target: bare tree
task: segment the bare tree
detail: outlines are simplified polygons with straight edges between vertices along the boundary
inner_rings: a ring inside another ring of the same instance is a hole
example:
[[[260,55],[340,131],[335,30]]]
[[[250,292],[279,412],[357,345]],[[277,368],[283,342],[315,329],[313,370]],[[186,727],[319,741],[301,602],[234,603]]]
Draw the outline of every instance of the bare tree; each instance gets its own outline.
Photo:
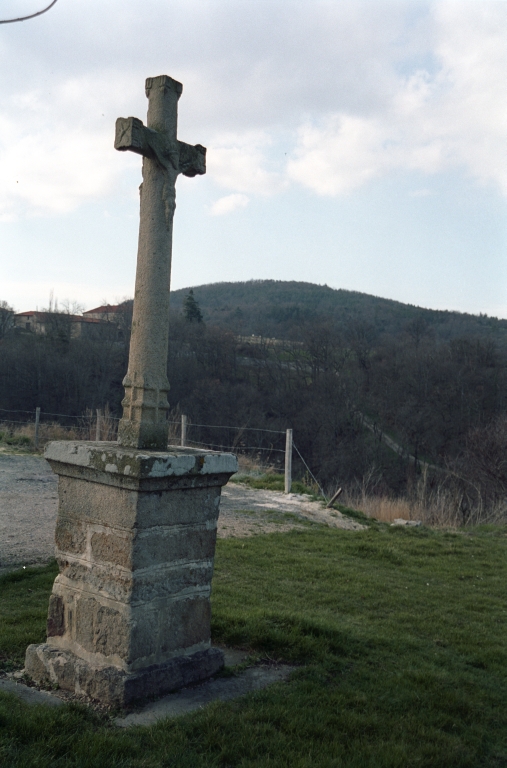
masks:
[[[10,19],[0,20],[0,24],[20,22],[39,16],[48,11],[52,7],[53,7],[58,0],[52,0],[52,2],[46,7],[40,11],[26,16]]]
[[[62,308],[61,312],[70,315],[80,315],[83,313],[85,306],[76,301],[67,299],[62,300]],[[58,308],[56,304],[54,312],[58,312]]]
[[[0,303],[0,339],[4,337],[8,331],[14,324],[14,311],[12,307],[3,299]]]
[[[44,317],[45,335],[52,341],[66,348],[70,342],[72,334],[71,329],[72,320],[75,314],[82,312],[83,308],[79,303],[65,299],[62,303],[62,308],[59,307],[58,299],[54,298],[53,289],[50,292],[49,306],[43,309]]]

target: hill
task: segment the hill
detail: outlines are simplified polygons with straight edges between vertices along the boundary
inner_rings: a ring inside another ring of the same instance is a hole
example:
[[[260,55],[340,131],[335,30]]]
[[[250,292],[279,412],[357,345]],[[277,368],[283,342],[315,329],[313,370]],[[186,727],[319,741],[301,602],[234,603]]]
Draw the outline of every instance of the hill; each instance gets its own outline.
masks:
[[[502,346],[507,346],[507,321],[483,315],[473,315],[459,312],[427,309],[367,294],[303,282],[267,280],[252,280],[245,282],[222,282],[193,287],[194,295],[201,309],[206,323],[229,328],[236,333],[281,338],[298,338],[302,327],[315,321],[330,320],[337,326],[346,326],[361,321],[374,325],[378,333],[396,336],[408,330],[430,333],[440,340],[449,340],[463,336],[491,337]],[[171,306],[173,311],[180,313],[189,288],[171,292]]]

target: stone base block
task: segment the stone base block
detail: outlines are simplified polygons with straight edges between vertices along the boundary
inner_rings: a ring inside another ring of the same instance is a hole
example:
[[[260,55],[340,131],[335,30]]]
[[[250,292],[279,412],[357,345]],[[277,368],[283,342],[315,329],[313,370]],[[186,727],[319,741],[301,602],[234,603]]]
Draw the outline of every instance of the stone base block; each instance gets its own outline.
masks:
[[[210,648],[211,607],[210,596],[221,487],[238,467],[233,455],[193,449],[171,449],[164,452],[129,449],[115,443],[66,441],[49,443],[44,454],[59,477],[59,503],[55,542],[60,573],[55,580],[49,606],[46,644],[28,647],[25,670],[36,682],[46,682],[110,705],[124,706],[138,699],[161,695],[214,675],[223,665],[222,652]]]
[[[89,663],[70,652],[59,649],[47,644],[33,645],[27,648],[25,664],[26,673],[37,683],[54,685],[77,694],[85,695],[104,704],[120,707],[124,707],[135,701],[161,695],[204,680],[219,672],[224,667],[224,658],[221,650],[213,647],[191,655],[174,657],[162,664],[153,665],[133,673],[126,672],[114,666],[92,667]]]

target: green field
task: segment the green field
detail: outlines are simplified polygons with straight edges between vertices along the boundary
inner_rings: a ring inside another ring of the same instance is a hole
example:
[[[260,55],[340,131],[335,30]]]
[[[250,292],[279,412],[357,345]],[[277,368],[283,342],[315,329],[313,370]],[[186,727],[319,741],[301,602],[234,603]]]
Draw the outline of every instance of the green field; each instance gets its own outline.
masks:
[[[247,649],[263,659],[288,661],[298,666],[289,681],[229,703],[216,703],[200,712],[148,728],[116,729],[110,719],[75,704],[54,710],[24,706],[13,697],[0,693],[0,765],[4,768],[145,767],[254,766],[375,768],[421,766],[432,768],[499,768],[507,766],[507,529],[493,527],[452,532],[396,528],[375,524],[359,533],[317,528],[218,542],[213,593],[213,641]],[[47,600],[55,570],[51,567],[0,577],[0,664],[5,668],[21,665],[26,644],[43,640]]]

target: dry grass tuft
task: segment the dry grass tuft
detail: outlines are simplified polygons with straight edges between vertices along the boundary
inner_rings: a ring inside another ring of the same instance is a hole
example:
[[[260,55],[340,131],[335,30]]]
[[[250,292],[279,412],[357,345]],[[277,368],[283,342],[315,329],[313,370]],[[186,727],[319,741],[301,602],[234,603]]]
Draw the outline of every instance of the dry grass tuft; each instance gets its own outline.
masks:
[[[261,463],[260,457],[237,453],[238,464],[239,468],[238,472],[241,474],[254,476],[276,474],[277,472],[276,468],[269,464],[265,464]]]
[[[406,498],[392,498],[384,496],[373,496],[365,494],[355,494],[346,493],[343,498],[343,502],[348,507],[359,510],[368,517],[384,522],[390,523],[399,518],[407,520],[422,519],[414,515],[414,511]]]
[[[38,439],[38,449],[41,453],[49,442],[57,440],[89,440],[112,441],[117,439],[118,419],[112,416],[107,405],[101,412],[97,428],[97,412],[87,408],[85,415],[76,419],[77,424],[70,426],[64,426],[55,421],[43,421],[39,422]],[[0,425],[0,442],[18,450],[35,451],[35,422],[29,422],[21,425],[5,422]]]
[[[471,487],[451,473],[442,473],[441,477],[429,483],[428,470],[423,470],[411,495],[396,497],[374,493],[365,482],[358,488],[344,492],[343,501],[346,505],[382,522],[391,523],[396,519],[417,520],[432,527],[455,528],[465,525],[475,525],[488,523],[505,523],[507,519],[507,501],[503,499],[493,503],[485,504],[479,488]]]

